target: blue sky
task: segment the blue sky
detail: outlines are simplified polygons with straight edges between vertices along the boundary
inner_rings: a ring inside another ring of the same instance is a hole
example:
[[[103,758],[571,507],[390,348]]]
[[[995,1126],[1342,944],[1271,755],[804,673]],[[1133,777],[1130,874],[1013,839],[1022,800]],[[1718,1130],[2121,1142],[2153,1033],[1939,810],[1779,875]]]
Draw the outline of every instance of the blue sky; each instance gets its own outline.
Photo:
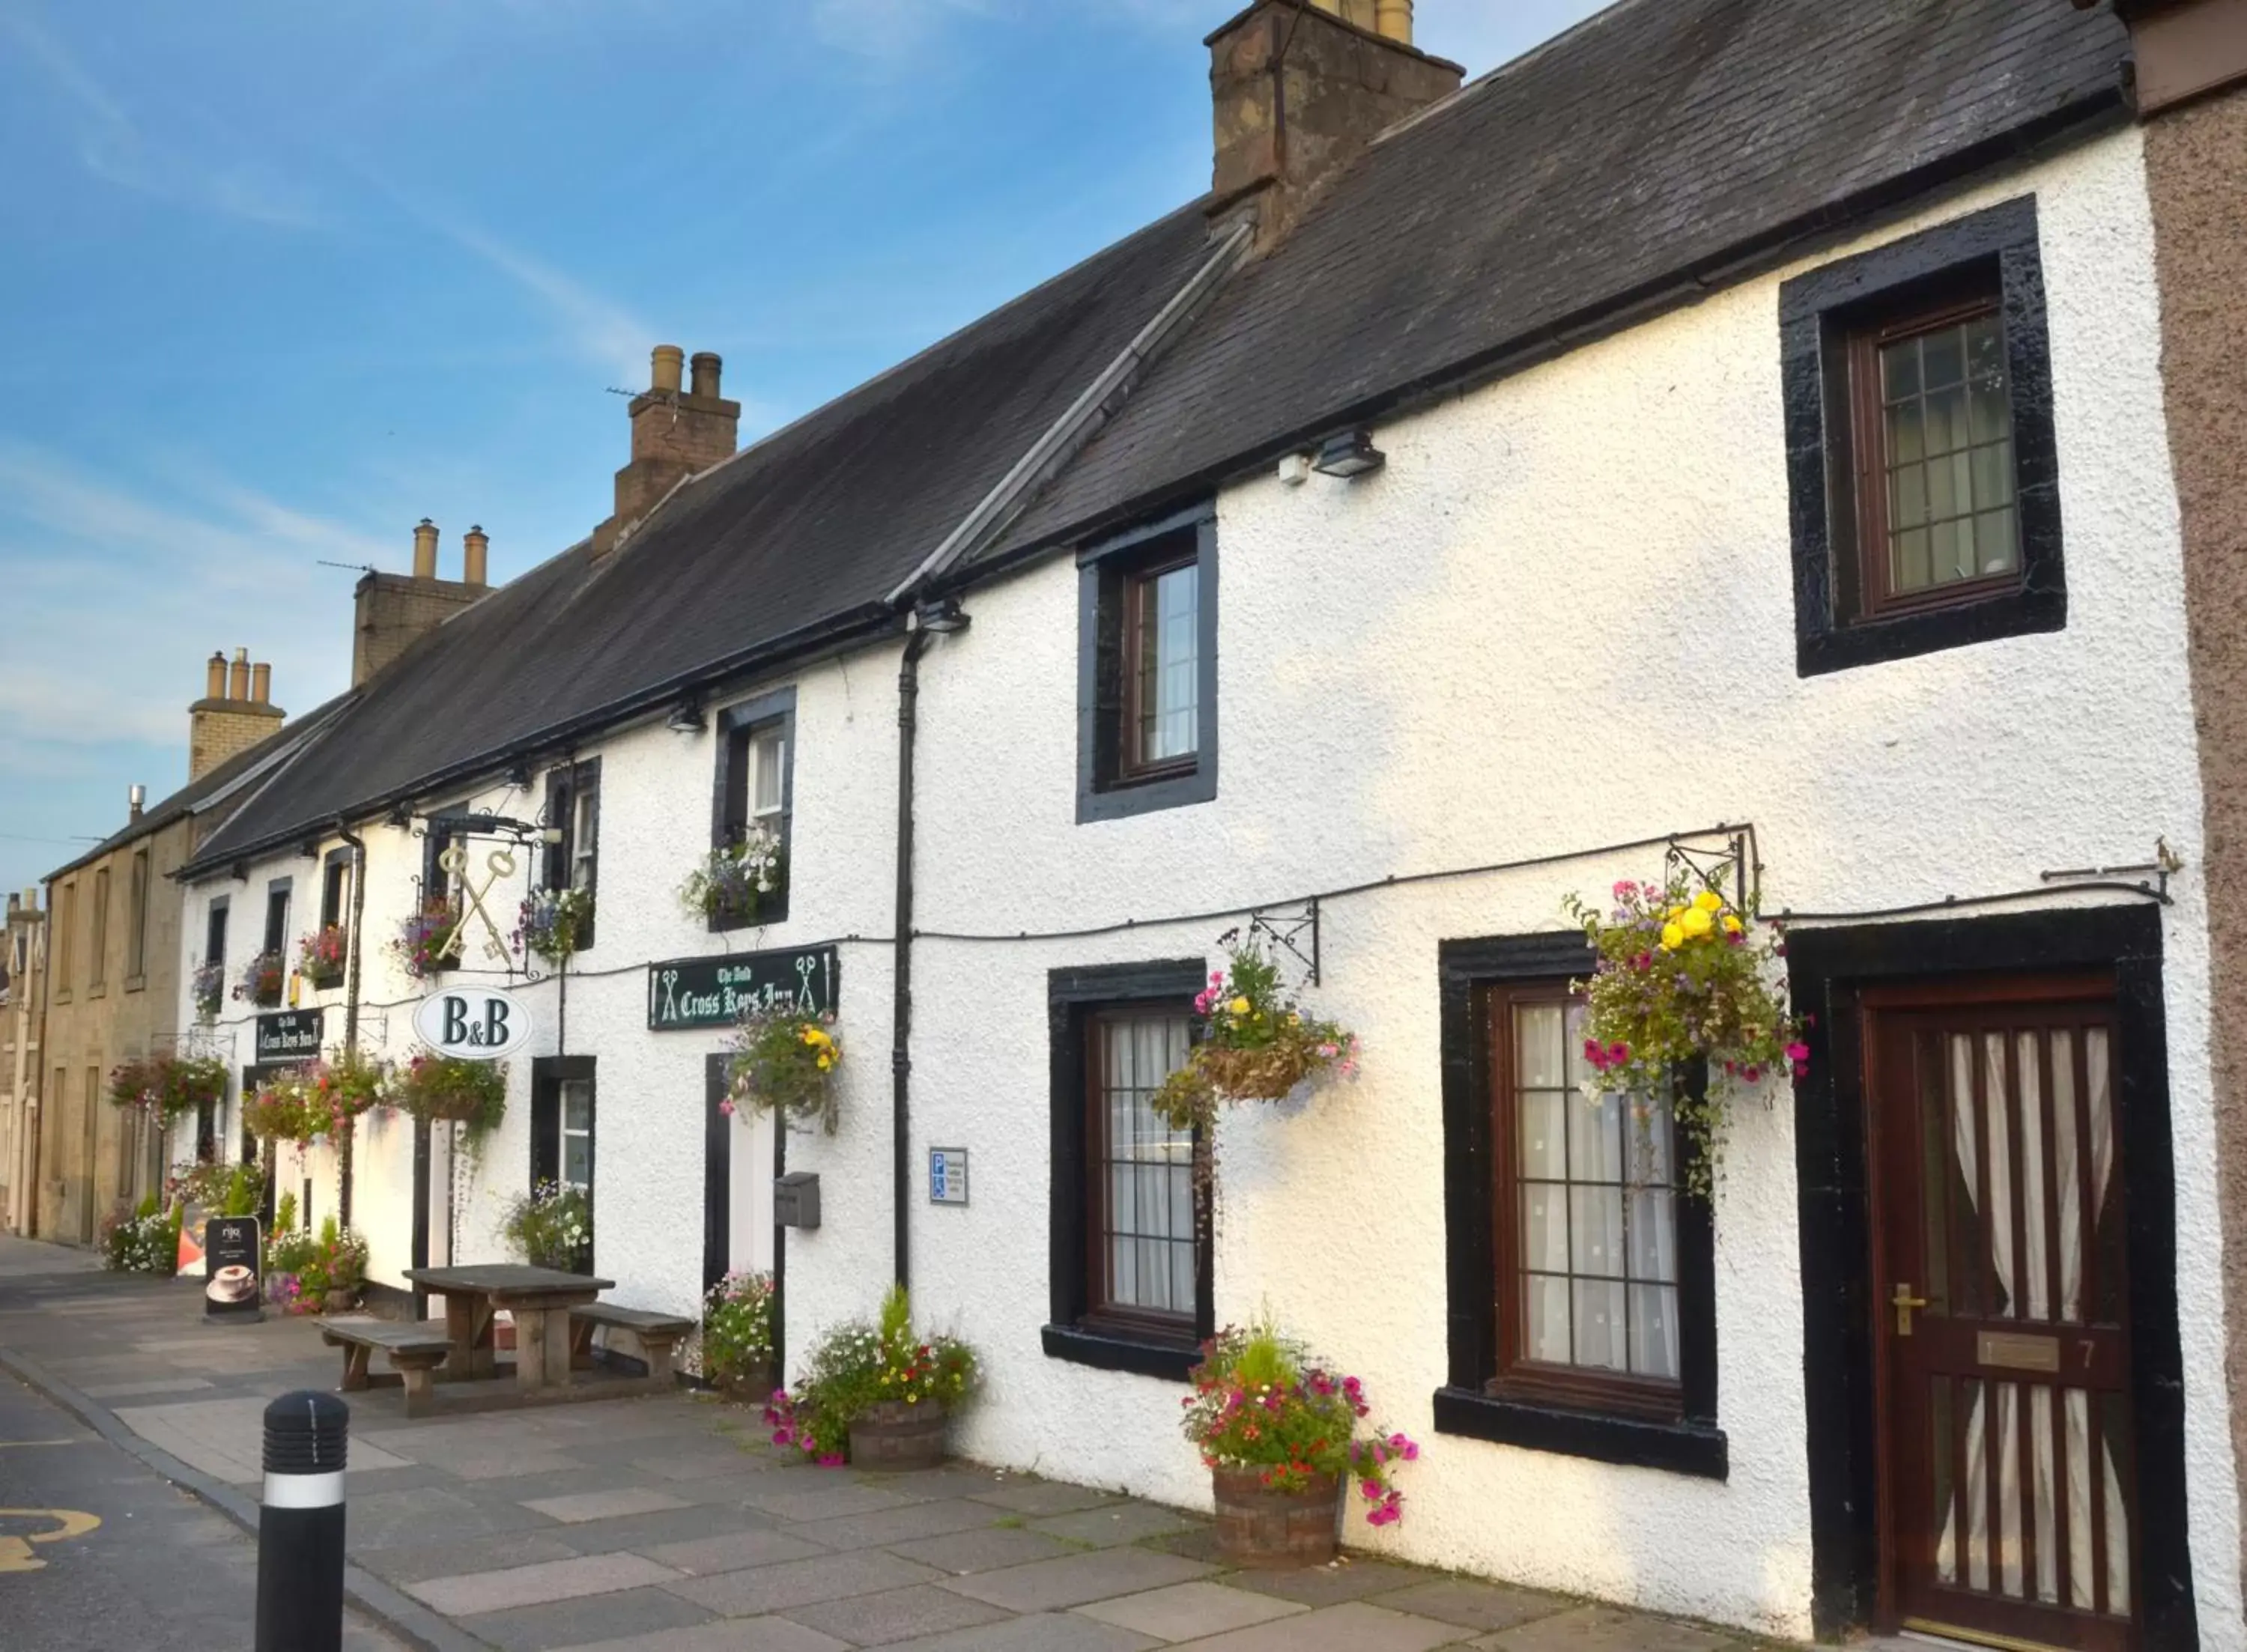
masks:
[[[353,572],[323,561],[403,569],[417,518],[440,523],[447,574],[472,521],[492,535],[492,577],[505,580],[578,538],[608,511],[611,473],[626,458],[623,388],[644,386],[652,343],[722,352],[746,441],[837,394],[1207,187],[1207,31],[1226,17],[1225,0],[0,0],[0,889],[24,886],[123,823],[128,783],[160,796],[185,782],[186,711],[214,648],[272,661],[276,700],[296,713],[345,686]],[[1420,0],[1419,44],[1483,72],[1598,7],[1595,0]]]

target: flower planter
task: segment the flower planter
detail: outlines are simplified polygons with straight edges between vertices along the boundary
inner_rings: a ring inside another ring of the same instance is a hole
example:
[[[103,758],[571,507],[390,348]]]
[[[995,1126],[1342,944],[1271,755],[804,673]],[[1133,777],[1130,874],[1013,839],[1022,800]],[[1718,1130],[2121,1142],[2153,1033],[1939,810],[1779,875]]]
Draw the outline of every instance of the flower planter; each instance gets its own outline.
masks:
[[[735,1370],[717,1375],[713,1379],[713,1386],[728,1400],[744,1404],[762,1405],[768,1401],[778,1385],[770,1362],[762,1362]]]
[[[942,1410],[932,1404],[914,1406],[894,1401],[878,1403],[852,1421],[849,1428],[850,1458],[853,1467],[871,1471],[902,1471],[933,1468],[942,1462],[946,1454],[946,1416]]]
[[[347,1287],[331,1287],[325,1292],[324,1302],[324,1311],[331,1314],[346,1314],[352,1311],[356,1303],[357,1291]]]
[[[341,969],[315,972],[308,969],[303,973],[305,981],[316,990],[330,990],[342,986],[345,978],[345,972]]]
[[[1335,1556],[1343,1490],[1343,1479],[1335,1475],[1316,1476],[1301,1491],[1281,1491],[1266,1486],[1258,1470],[1215,1468],[1212,1471],[1219,1552],[1227,1561],[1245,1568],[1276,1570],[1295,1569],[1328,1565]]]
[[[1250,1049],[1209,1047],[1198,1056],[1201,1068],[1219,1094],[1232,1099],[1276,1101],[1283,1098],[1320,1067],[1308,1045],[1291,1042]]]

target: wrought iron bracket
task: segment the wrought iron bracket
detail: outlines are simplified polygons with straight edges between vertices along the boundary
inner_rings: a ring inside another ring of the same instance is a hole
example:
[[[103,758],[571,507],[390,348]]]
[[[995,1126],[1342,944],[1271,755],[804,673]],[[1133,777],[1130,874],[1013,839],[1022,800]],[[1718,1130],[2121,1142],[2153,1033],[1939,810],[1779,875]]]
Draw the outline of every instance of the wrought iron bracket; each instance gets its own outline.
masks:
[[[1246,944],[1260,946],[1278,963],[1282,958],[1291,959],[1303,973],[1301,986],[1315,986],[1322,984],[1321,904],[1316,897],[1303,901],[1254,911],[1246,926]],[[1219,937],[1219,945],[1230,946],[1242,939],[1242,929],[1238,926]]]
[[[1759,900],[1761,865],[1753,826],[1728,829],[1720,846],[1671,839],[1664,854],[1665,882],[1674,881],[1681,875],[1725,898],[1740,911],[1752,911]]]

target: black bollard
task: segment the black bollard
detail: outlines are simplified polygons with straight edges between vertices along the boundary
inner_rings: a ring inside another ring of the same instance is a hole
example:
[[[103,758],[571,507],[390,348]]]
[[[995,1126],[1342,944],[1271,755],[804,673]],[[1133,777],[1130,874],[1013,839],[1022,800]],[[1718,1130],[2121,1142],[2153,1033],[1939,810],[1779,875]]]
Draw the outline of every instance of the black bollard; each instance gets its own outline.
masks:
[[[344,1480],[350,1410],[345,1401],[327,1393],[301,1390],[274,1400],[263,1412],[263,1492],[260,1520],[256,1652],[341,1652],[345,1525]]]

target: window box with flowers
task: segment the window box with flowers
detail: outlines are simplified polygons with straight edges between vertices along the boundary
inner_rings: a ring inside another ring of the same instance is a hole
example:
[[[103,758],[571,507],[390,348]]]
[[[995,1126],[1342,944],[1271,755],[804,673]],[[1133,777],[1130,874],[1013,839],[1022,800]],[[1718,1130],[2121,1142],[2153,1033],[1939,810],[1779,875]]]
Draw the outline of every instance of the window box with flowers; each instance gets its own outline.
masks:
[[[460,966],[462,953],[461,915],[448,905],[436,903],[410,915],[402,922],[398,937],[391,943],[391,951],[408,976],[416,980],[426,980]]]
[[[262,1008],[277,1007],[282,1001],[286,973],[284,956],[278,949],[258,952],[248,961],[234,990],[234,997]]]
[[[1193,1371],[1194,1393],[1182,1400],[1184,1431],[1212,1472],[1219,1551],[1233,1564],[1263,1570],[1326,1566],[1335,1558],[1346,1485],[1356,1481],[1369,1525],[1383,1527],[1401,1519],[1403,1498],[1392,1482],[1396,1464],[1417,1459],[1419,1446],[1403,1433],[1376,1430],[1366,1439],[1356,1438],[1358,1423],[1369,1413],[1361,1382],[1356,1376],[1335,1377],[1300,1345],[1267,1322],[1223,1332],[1205,1345],[1203,1362]]]
[[[589,888],[535,891],[522,903],[513,940],[517,949],[559,969],[579,952],[584,938],[591,934],[595,907],[594,891]]]
[[[832,1032],[833,1014],[816,1014],[788,1006],[747,1012],[739,1024],[734,1038],[728,1066],[728,1089],[720,1108],[729,1116],[771,1114],[781,1119],[817,1120],[829,1136],[835,1134],[839,1119],[834,1079],[843,1056],[843,1047]]]
[[[680,901],[688,912],[702,917],[716,930],[757,926],[780,921],[787,915],[788,857],[782,835],[773,825],[753,822],[727,843],[711,850],[702,864],[689,874],[680,890]]]
[[[299,939],[299,972],[315,989],[326,990],[339,986],[345,981],[348,959],[347,934],[341,925],[330,925]]]
[[[197,966],[191,976],[190,989],[195,1017],[199,1023],[208,1025],[215,1021],[223,1005],[225,990],[224,970],[222,963],[209,962]]]

